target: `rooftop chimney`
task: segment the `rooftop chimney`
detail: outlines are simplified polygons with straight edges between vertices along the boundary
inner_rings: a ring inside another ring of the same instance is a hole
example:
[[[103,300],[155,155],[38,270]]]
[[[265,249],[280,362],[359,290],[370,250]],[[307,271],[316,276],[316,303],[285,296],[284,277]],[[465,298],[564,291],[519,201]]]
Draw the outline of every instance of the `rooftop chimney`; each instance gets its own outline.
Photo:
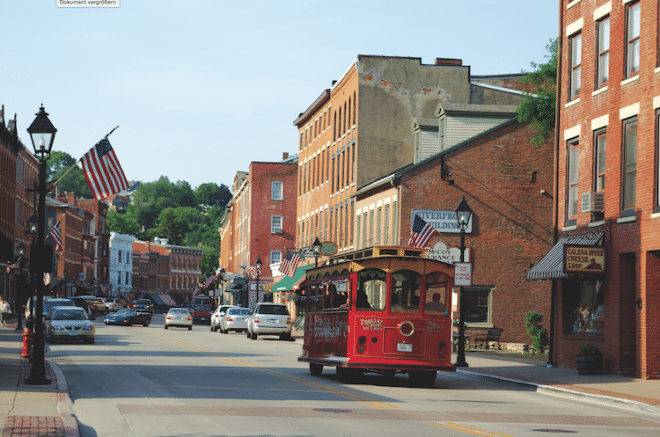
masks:
[[[283,152],[283,158],[281,159],[286,160],[289,158],[289,153],[287,152]]]
[[[435,65],[442,66],[462,66],[462,59],[444,58],[436,58],[435,63]]]

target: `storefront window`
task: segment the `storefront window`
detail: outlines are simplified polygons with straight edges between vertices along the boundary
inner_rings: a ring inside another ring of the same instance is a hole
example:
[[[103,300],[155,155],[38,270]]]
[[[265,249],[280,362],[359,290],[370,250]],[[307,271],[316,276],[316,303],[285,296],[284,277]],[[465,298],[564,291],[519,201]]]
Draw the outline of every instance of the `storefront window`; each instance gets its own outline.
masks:
[[[565,332],[579,334],[585,333],[596,334],[602,334],[604,327],[604,311],[602,282],[594,280],[594,281],[564,281],[565,321]]]

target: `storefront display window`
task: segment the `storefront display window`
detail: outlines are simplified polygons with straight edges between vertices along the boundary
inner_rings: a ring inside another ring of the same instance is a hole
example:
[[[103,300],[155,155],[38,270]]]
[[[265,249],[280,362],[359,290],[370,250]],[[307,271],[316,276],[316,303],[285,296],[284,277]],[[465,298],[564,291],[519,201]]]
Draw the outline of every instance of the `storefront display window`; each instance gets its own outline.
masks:
[[[603,292],[602,282],[595,280],[591,281],[564,281],[565,320],[565,333],[586,334],[603,334],[605,315],[603,300]]]

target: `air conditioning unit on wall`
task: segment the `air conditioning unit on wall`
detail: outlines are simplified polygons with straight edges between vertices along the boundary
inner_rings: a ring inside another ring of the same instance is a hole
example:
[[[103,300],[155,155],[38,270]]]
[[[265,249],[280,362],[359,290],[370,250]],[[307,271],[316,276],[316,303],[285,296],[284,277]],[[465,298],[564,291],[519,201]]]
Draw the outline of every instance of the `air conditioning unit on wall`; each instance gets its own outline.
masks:
[[[600,192],[588,192],[582,194],[582,198],[581,209],[582,212],[604,212],[604,193]]]

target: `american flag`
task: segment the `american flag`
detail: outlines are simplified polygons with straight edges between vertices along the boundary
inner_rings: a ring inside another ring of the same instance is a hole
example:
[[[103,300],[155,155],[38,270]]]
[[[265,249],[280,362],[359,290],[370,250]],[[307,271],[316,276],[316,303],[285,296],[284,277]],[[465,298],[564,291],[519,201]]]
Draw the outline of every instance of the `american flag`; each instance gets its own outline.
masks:
[[[49,273],[43,273],[43,281],[45,286],[49,285],[51,282],[51,274]]]
[[[109,196],[129,187],[128,182],[113,149],[108,140],[107,135],[88,151],[81,159],[84,174],[95,200],[101,200]]]
[[[427,223],[419,216],[415,215],[414,218],[410,236],[408,242],[408,246],[420,248],[424,247],[432,235],[436,232],[434,227]]]
[[[254,266],[246,266],[244,270],[246,274],[252,278],[257,278],[257,273],[258,271],[256,267]]]
[[[298,253],[287,250],[284,260],[280,263],[279,271],[285,275],[291,277],[293,277],[297,268],[298,264],[300,260]]]
[[[13,264],[7,266],[6,271],[7,274],[11,274],[11,272],[19,269],[19,265],[20,261],[18,261]]]
[[[55,243],[54,247],[60,257],[64,257],[64,252],[63,241],[60,224],[61,219],[52,228],[49,234],[53,239]]]

